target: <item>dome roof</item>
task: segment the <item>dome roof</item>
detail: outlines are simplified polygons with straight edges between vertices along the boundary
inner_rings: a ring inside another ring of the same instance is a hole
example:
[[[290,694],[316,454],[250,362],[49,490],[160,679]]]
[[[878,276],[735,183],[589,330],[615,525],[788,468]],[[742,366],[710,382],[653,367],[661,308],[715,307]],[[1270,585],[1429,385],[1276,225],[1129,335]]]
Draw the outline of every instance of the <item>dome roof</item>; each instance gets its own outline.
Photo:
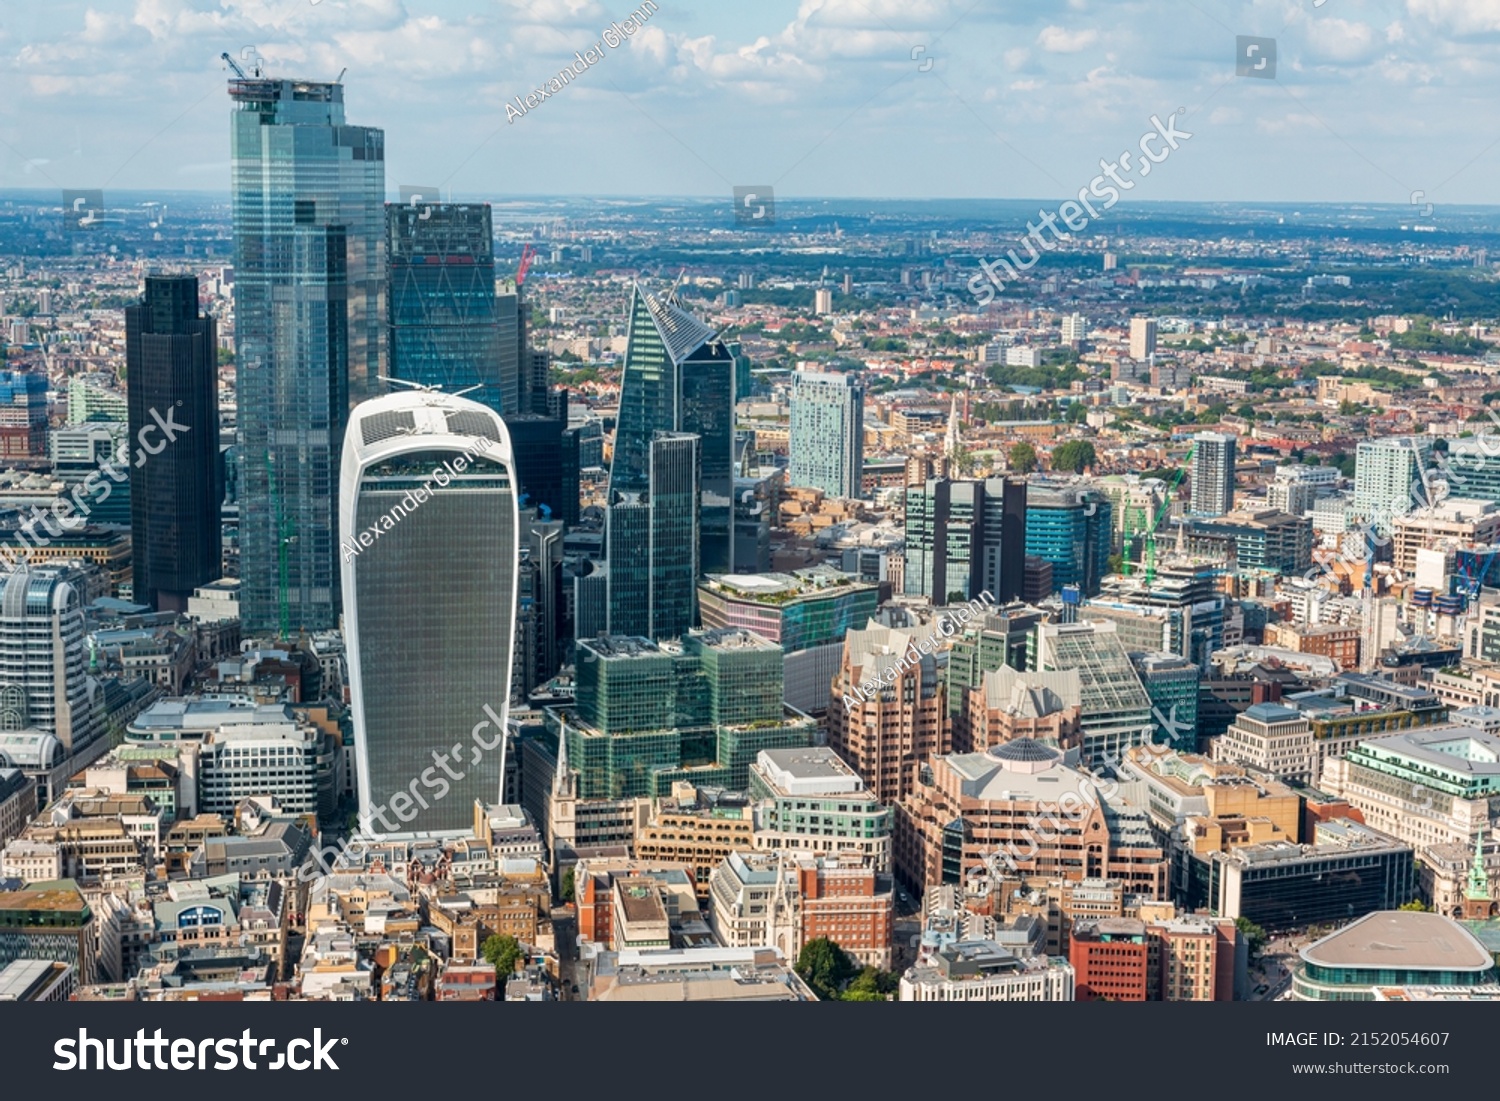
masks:
[[[1046,762],[1058,759],[1062,756],[1056,749],[1029,737],[1021,737],[990,748],[989,754],[999,760],[1021,762]]]

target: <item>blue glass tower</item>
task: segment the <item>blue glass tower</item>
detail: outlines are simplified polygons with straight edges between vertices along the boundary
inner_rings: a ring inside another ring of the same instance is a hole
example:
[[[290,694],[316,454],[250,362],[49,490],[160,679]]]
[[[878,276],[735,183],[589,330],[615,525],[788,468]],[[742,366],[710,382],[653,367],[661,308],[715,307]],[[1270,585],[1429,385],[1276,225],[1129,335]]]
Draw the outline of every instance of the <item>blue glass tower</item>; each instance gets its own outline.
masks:
[[[499,301],[496,296],[491,210],[487,204],[429,203],[385,208],[390,277],[389,298],[391,377],[450,391],[479,386],[469,397],[502,414],[517,413],[519,381],[517,337],[513,317],[507,327],[508,340],[502,341]],[[513,314],[516,307],[513,295],[504,299]]]
[[[342,84],[243,77],[230,82],[234,246],[242,620],[249,633],[335,627],[341,601],[337,550],[339,461],[350,405],[374,393],[385,367],[384,147],[382,130],[345,124]]]
[[[1052,489],[1033,484],[1028,491],[1025,517],[1026,553],[1043,559],[1052,565],[1054,592],[1068,585],[1078,585],[1085,595],[1097,595],[1103,578],[1107,575],[1112,535],[1112,503],[1100,493],[1068,487]]]

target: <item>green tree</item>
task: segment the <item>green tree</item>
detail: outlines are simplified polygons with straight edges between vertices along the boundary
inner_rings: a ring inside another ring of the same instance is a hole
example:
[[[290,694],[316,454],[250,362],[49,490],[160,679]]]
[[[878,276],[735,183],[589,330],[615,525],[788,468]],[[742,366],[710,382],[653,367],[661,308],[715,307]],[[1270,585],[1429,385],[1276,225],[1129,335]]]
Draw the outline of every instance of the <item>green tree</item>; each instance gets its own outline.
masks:
[[[1268,942],[1268,935],[1262,927],[1243,916],[1234,919],[1238,931],[1246,940],[1248,945],[1250,958],[1255,959],[1259,957]]]
[[[1402,911],[1427,912],[1428,908],[1421,899],[1414,899],[1401,905],[1398,909]]]
[[[567,902],[573,901],[575,896],[575,870],[573,866],[569,866],[563,872],[560,883],[560,896],[562,901]]]
[[[1068,405],[1065,415],[1065,420],[1071,424],[1076,424],[1083,423],[1086,419],[1089,411],[1088,407],[1080,402],[1073,402]]]
[[[1057,471],[1069,471],[1075,473],[1081,473],[1096,462],[1096,454],[1093,444],[1086,440],[1070,440],[1058,446],[1052,453],[1052,470]]]
[[[481,948],[481,954],[485,960],[495,966],[498,979],[504,980],[514,973],[517,964],[523,955],[519,942],[512,934],[491,934],[484,942]]]
[[[857,971],[856,964],[841,947],[825,936],[808,941],[798,956],[796,971],[822,1000],[830,1001],[839,999],[839,991]]]
[[[867,965],[841,993],[840,1001],[865,1002],[886,1001],[889,991],[887,979],[894,980],[894,976]]]
[[[1035,470],[1038,464],[1038,458],[1034,446],[1027,442],[1019,442],[1010,448],[1008,456],[1008,463],[1012,471],[1022,474],[1027,474]]]

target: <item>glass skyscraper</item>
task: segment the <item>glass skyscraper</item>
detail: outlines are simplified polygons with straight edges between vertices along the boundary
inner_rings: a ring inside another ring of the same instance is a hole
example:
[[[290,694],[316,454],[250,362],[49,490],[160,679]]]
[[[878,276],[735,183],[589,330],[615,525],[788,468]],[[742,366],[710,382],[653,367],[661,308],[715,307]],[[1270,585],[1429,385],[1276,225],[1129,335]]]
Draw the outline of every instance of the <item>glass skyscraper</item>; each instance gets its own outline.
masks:
[[[566,741],[569,766],[578,771],[578,794],[585,799],[666,795],[675,779],[745,790],[751,764],[762,749],[791,748],[811,745],[816,723],[783,705],[783,656],[780,647],[749,631],[728,629],[686,633],[680,641],[659,645],[647,639],[612,636],[578,640],[577,707],[548,708],[547,727]]]
[[[650,443],[647,492],[626,495],[610,507],[607,550],[609,577],[609,629],[611,633],[637,635],[658,640],[680,637],[693,626],[696,613],[696,583],[700,573],[699,480],[700,437],[694,434],[658,432]]]
[[[609,565],[609,628],[612,633],[640,635],[658,639],[675,637],[691,627],[698,572],[732,572],[735,359],[732,350],[718,340],[714,329],[681,308],[671,295],[661,299],[637,286],[633,295],[610,482],[606,552]],[[694,455],[690,486],[684,462],[689,451]]]
[[[386,229],[390,279],[388,291],[391,377],[451,391],[478,386],[471,398],[503,414],[518,412],[519,377],[514,295],[504,300],[509,309],[503,347],[500,320],[500,300],[496,296],[491,208],[486,204],[430,203],[386,206]]]
[[[512,448],[502,420],[492,409],[469,400],[432,392],[404,392],[366,402],[354,410],[344,449],[340,501],[344,613],[362,825],[371,834],[462,831],[471,828],[474,801],[501,801],[506,707],[510,693],[519,559],[517,498]]]
[[[789,467],[789,485],[816,488],[833,497],[854,498],[862,495],[863,423],[863,387],[854,375],[798,371],[791,376]]]
[[[143,303],[125,310],[129,440],[140,442],[142,456],[131,456],[130,490],[134,599],[162,611],[185,611],[193,589],[222,576],[222,532],[220,512],[224,491],[219,443],[216,321],[199,315],[197,278],[190,276],[147,276]]]
[[[382,130],[345,124],[342,84],[257,78],[230,80],[234,286],[237,377],[242,620],[247,633],[334,628],[340,604],[337,539],[339,464],[349,406],[376,392],[385,369],[385,283],[384,146]]]
[[[1112,540],[1112,503],[1098,491],[1030,484],[1026,498],[1025,527],[1026,553],[1051,563],[1054,592],[1068,585],[1078,585],[1085,595],[1096,595],[1107,572]]]

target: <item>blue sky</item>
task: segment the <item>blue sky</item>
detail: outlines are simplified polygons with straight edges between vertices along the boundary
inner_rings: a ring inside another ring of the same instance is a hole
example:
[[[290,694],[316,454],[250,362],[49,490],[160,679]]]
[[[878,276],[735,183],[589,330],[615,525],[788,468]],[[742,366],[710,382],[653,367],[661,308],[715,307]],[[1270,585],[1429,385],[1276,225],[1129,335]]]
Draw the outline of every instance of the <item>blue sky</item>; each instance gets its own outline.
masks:
[[[1500,0],[1030,0],[662,0],[640,30],[518,121],[508,122],[503,104],[538,87],[637,5],[619,0],[54,0],[5,6],[0,30],[0,187],[227,189],[227,100],[221,52],[258,52],[271,74],[332,79],[344,68],[349,120],[387,130],[387,184],[439,184],[461,194],[728,195],[733,184],[773,184],[783,197],[1058,198],[1075,192],[1169,113],[1186,108],[1177,126],[1193,135],[1128,196],[1138,200],[1407,202],[1415,190],[1432,203],[1495,203],[1500,192]],[[1236,34],[1277,39],[1276,80],[1235,76]]]

